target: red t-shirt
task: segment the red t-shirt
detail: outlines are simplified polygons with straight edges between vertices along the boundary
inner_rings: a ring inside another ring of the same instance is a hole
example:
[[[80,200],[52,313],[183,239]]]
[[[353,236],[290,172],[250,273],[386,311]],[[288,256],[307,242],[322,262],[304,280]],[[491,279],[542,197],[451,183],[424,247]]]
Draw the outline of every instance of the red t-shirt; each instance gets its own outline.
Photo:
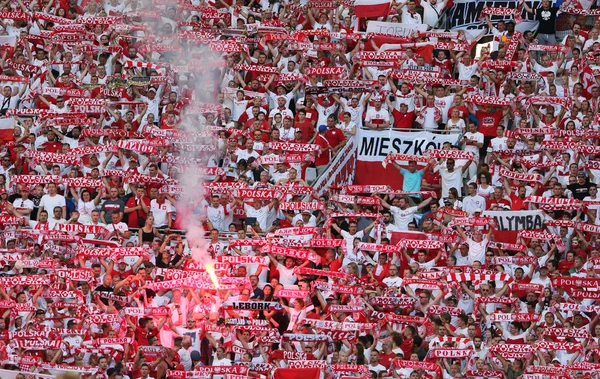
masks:
[[[315,166],[319,166],[326,165],[330,162],[330,156],[331,152],[328,150],[323,152],[317,151],[316,154],[317,154],[315,160]],[[326,148],[326,147],[330,146],[330,144],[326,138],[322,135],[320,134],[316,136],[315,143],[316,144],[322,148]]]
[[[346,140],[345,133],[344,135],[343,131],[335,127],[334,128],[328,129],[325,134],[325,137],[331,146],[331,147],[335,147],[339,145],[341,143]]]
[[[305,121],[303,123],[297,122],[294,125],[294,127],[302,131],[302,142],[307,143],[314,136],[315,132],[315,128],[311,122],[307,119],[305,117]]]
[[[45,152],[57,153],[57,152],[62,150],[62,145],[60,142],[56,141],[48,141],[41,145],[44,149]]]
[[[129,213],[128,219],[128,223],[127,223],[130,228],[138,228],[138,213],[141,218],[146,218],[147,214],[141,209]],[[132,208],[137,206],[137,201],[135,196],[131,196],[128,200],[125,206],[127,208]],[[148,197],[144,197],[141,201],[149,207],[150,207],[150,201]]]
[[[477,111],[476,113],[476,117],[479,121],[479,131],[486,137],[495,137],[497,134],[496,128],[500,123],[503,116],[502,112],[498,111],[489,113],[485,112]]]
[[[135,336],[135,340],[138,342],[139,346],[149,346],[148,337],[156,337],[159,333],[158,329],[156,328],[150,331],[148,331],[144,328],[138,326],[136,327]]]
[[[521,210],[523,209],[527,209],[527,207],[525,204],[525,198],[521,198],[514,193],[511,193],[510,196],[512,203],[512,210],[515,211]]]

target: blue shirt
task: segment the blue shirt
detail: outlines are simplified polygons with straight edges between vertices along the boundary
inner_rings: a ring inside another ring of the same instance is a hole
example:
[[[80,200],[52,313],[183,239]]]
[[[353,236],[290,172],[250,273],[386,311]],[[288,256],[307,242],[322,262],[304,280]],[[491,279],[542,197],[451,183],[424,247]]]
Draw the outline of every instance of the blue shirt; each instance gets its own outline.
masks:
[[[403,191],[408,192],[419,192],[421,189],[421,182],[424,174],[424,170],[417,170],[413,173],[406,169],[401,168],[399,173],[403,175]]]

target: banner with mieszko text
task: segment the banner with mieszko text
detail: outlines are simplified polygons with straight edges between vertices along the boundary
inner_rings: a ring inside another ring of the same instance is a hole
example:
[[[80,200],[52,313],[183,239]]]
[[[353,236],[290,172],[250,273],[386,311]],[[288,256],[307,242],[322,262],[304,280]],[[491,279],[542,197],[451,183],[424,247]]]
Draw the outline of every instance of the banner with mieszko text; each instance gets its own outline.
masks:
[[[391,153],[396,153],[422,156],[427,150],[436,149],[441,149],[444,142],[455,144],[458,139],[458,134],[436,134],[429,132],[417,132],[385,131],[359,130],[358,139],[355,184],[386,184],[397,190],[402,189],[402,177],[393,166],[389,164],[385,169],[381,164],[387,155]],[[399,164],[404,165],[408,162],[399,162]]]

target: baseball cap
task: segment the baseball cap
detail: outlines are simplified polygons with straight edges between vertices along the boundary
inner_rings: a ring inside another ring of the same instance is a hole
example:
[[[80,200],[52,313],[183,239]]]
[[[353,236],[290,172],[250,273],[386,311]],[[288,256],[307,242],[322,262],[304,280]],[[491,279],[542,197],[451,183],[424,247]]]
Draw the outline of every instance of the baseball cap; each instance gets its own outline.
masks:
[[[320,131],[318,132],[323,132],[327,130],[327,126],[325,125],[320,125],[318,130]]]
[[[195,350],[190,353],[190,358],[191,356],[192,361],[199,361],[201,358],[200,352],[199,352],[196,350]]]

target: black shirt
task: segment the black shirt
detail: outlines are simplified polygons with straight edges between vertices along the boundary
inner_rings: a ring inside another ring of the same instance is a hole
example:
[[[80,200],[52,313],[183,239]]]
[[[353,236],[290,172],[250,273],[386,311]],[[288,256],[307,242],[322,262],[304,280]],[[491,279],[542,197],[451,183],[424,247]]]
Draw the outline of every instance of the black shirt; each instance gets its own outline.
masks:
[[[559,7],[551,7],[546,10],[542,8],[535,9],[535,19],[539,22],[539,26],[537,32],[539,34],[555,34],[556,15],[559,10]]]
[[[575,184],[570,184],[566,187],[572,192],[574,198],[579,200],[583,200],[586,196],[589,196],[589,190],[590,184],[587,180],[584,184],[574,183]]]

